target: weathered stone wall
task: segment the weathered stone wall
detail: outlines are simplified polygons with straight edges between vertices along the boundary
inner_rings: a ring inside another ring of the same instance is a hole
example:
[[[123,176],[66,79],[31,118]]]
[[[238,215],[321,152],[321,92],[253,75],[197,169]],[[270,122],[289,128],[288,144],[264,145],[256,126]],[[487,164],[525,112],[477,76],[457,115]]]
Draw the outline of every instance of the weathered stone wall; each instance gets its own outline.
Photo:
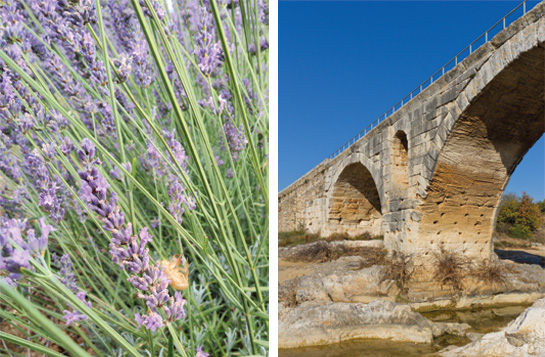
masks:
[[[526,152],[544,132],[545,82],[545,6],[542,2],[469,56],[337,157],[325,161],[279,194],[279,231],[287,231],[302,228],[325,235],[342,231],[354,235],[367,230],[374,234],[384,234],[386,248],[425,255],[442,247],[468,255],[486,258],[490,255],[492,234],[499,200],[511,174]],[[357,163],[363,167],[359,172],[360,180],[354,177],[347,181],[343,173],[348,167]],[[380,206],[369,209],[369,200],[361,197],[379,197]],[[378,222],[380,212],[380,229],[369,222]],[[353,199],[347,198],[349,191],[354,193]],[[347,225],[343,226],[343,211]]]
[[[325,218],[322,213],[325,202],[324,194],[325,174],[329,168],[330,164],[330,160],[326,160],[281,192],[279,196],[279,232],[286,232],[304,229],[312,233],[322,233],[321,230],[325,223]]]

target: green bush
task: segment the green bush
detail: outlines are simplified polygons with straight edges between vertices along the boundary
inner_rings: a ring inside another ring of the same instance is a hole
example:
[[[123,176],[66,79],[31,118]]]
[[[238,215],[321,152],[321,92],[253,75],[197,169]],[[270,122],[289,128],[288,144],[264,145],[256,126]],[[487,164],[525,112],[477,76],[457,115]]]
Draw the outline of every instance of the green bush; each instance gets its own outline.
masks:
[[[518,238],[525,239],[530,238],[532,234],[529,228],[526,226],[515,224],[509,228],[509,236],[513,238]]]
[[[541,227],[543,219],[543,211],[544,201],[537,203],[533,203],[533,198],[525,193],[520,197],[514,194],[510,193],[504,196],[501,201],[497,219],[496,230],[500,233],[507,233],[514,238],[528,238]]]

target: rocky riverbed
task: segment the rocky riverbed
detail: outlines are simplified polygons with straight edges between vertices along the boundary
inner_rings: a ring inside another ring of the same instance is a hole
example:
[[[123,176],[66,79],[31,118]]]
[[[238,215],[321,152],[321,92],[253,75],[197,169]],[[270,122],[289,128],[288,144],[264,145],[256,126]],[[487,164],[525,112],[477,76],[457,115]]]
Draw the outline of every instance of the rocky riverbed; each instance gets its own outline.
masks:
[[[425,281],[422,275],[411,275],[407,281],[400,282],[399,270],[392,273],[392,261],[384,254],[380,241],[342,242],[317,242],[305,245],[280,249],[279,280],[279,346],[283,351],[282,355],[289,356],[293,348],[328,345],[348,341],[366,340],[374,342],[386,339],[394,344],[419,344],[420,355],[438,350],[438,339],[443,347],[451,339],[458,345],[473,342],[467,348],[486,350],[487,341],[496,341],[497,336],[483,336],[466,323],[452,322],[440,318],[441,314],[456,310],[476,311],[483,308],[515,305],[523,308],[545,296],[545,270],[538,255],[531,264],[516,263],[521,253],[512,252],[504,254],[505,259],[496,261],[501,272],[501,279],[494,281],[482,281],[482,275],[468,273],[463,278],[463,289],[456,289],[434,281]],[[539,349],[539,345],[530,345],[528,351]],[[523,258],[527,260],[532,257],[522,254]],[[313,347],[318,356],[319,347]],[[482,338],[486,339],[481,343],[476,343]],[[523,338],[516,341],[527,341]]]

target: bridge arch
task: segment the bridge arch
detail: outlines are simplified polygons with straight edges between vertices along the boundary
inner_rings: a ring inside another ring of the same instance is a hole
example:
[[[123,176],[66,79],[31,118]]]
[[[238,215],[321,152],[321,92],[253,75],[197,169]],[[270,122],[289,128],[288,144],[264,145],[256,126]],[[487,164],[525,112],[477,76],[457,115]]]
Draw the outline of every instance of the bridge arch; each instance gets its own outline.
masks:
[[[545,49],[536,42],[532,45],[522,39],[517,41],[516,36],[531,36],[527,31],[521,31],[511,40],[507,42],[491,56],[460,95],[453,109],[460,112],[455,120],[445,122],[442,129],[448,133],[441,149],[433,153],[435,164],[423,204],[418,208],[422,215],[417,240],[419,246],[433,249],[440,246],[471,256],[489,257],[492,247],[491,242],[497,211],[501,197],[512,173],[525,154],[542,135],[545,130],[544,114],[545,100]],[[512,45],[519,43],[518,48]]]
[[[352,236],[356,236],[367,232],[373,235],[381,235],[382,213],[381,197],[375,180],[370,170],[359,160],[355,160],[354,157],[349,160],[345,160],[345,165],[340,165],[337,173],[335,174],[330,186],[327,208],[327,234],[344,234]]]
[[[409,183],[408,167],[409,155],[409,146],[407,134],[402,130],[398,130],[394,136],[393,140],[392,153],[392,183],[396,186],[398,190],[407,190]]]

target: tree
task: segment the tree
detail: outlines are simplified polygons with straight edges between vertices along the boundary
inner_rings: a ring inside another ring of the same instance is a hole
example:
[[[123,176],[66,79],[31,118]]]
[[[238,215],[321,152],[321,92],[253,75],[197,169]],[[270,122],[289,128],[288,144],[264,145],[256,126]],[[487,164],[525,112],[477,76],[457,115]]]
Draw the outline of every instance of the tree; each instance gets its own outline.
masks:
[[[512,193],[504,195],[501,201],[497,219],[497,231],[503,233],[508,233],[510,237],[519,238],[529,238],[541,225],[543,214],[542,206],[545,206],[544,201],[537,203],[533,203],[533,198],[525,193],[520,197]]]
[[[526,227],[532,232],[534,232],[540,227],[541,221],[541,212],[537,204],[533,202],[533,198],[525,193],[524,192],[519,206],[518,215],[515,221],[515,225],[518,225]]]
[[[515,224],[516,219],[518,214],[521,198],[513,193],[510,193],[503,196],[500,205],[500,209],[498,214],[497,221],[499,223]]]
[[[541,213],[545,214],[545,199],[537,203],[538,206],[541,212]]]

